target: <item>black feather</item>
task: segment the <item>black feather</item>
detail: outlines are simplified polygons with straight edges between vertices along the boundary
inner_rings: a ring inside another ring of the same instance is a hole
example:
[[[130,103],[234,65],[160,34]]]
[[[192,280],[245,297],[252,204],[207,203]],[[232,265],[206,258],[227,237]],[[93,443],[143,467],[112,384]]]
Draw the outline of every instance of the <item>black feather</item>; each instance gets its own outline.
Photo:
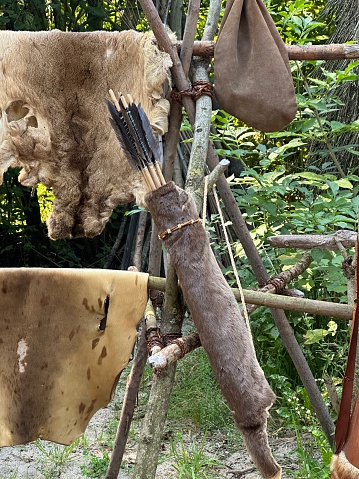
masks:
[[[110,121],[120,144],[125,153],[128,160],[133,167],[140,170],[143,175],[144,179],[149,190],[155,190],[166,182],[156,159],[160,154],[159,144],[155,137],[146,114],[139,104],[139,108],[134,104],[132,98],[128,95],[129,102],[128,105],[125,96],[121,95],[118,101],[111,90],[110,93],[114,103],[106,101],[111,115]],[[155,153],[152,150],[153,146]]]
[[[129,127],[136,141],[137,149],[141,155],[141,156],[147,163],[151,163],[151,154],[148,150],[139,115],[137,111],[136,104],[132,103],[126,108],[123,103],[120,96],[119,103],[122,113],[125,118],[129,120]]]
[[[162,155],[161,150],[160,144],[158,138],[154,133],[149,120],[144,110],[143,109],[141,104],[138,104],[137,108],[138,112],[141,122],[148,148],[152,152],[155,161],[159,161]]]
[[[110,102],[106,101],[109,111],[111,115],[110,122],[113,128],[121,147],[124,151],[132,167],[136,169],[141,168],[142,164],[142,160],[137,150],[136,143],[134,139],[122,114],[123,113],[118,112],[115,106]]]

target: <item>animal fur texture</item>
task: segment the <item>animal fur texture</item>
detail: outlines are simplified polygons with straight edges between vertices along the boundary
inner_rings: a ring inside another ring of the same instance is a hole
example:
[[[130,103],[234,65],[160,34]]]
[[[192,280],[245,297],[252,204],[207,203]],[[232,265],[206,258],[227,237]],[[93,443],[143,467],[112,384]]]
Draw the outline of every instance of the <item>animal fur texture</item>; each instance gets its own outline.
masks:
[[[335,454],[332,457],[331,461],[330,468],[332,475],[331,477],[334,479],[359,479],[359,469],[349,462],[344,451],[340,451],[339,455]],[[358,451],[355,452],[358,454]]]
[[[69,33],[56,30],[48,32],[0,32],[0,183],[4,173],[10,165],[22,167],[19,178],[23,185],[33,187],[40,182],[53,189],[56,198],[48,222],[49,235],[53,239],[84,236],[93,237],[101,232],[113,209],[118,205],[134,200],[143,205],[144,189],[140,175],[129,166],[108,120],[109,116],[105,102],[110,88],[131,95],[136,103],[141,103],[155,131],[161,135],[167,130],[169,103],[163,96],[164,86],[168,79],[171,60],[167,54],[159,51],[150,35],[133,31],[113,32]]]
[[[248,330],[242,317],[236,300],[224,278],[212,252],[206,233],[201,223],[197,223],[184,227],[166,236],[164,240],[164,244],[174,264],[182,288],[183,294],[199,333],[202,345],[208,354],[211,365],[223,394],[232,410],[236,424],[242,433],[249,452],[255,464],[264,478],[281,478],[281,469],[272,456],[268,441],[266,429],[268,410],[276,399],[260,367],[251,344]],[[160,233],[190,219],[196,219],[198,215],[194,203],[187,193],[170,182],[158,189],[147,194],[145,200]]]

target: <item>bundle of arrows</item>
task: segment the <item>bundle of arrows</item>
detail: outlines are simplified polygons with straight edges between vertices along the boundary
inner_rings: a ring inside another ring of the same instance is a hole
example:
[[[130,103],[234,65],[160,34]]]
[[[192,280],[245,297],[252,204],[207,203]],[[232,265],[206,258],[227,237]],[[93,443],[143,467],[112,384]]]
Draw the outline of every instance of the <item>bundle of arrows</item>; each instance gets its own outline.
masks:
[[[161,147],[157,137],[153,131],[148,118],[141,104],[136,105],[130,95],[127,95],[127,101],[123,94],[119,93],[118,100],[112,90],[108,90],[113,103],[106,101],[111,115],[110,121],[119,142],[131,166],[137,170],[142,174],[147,191],[151,191],[155,190],[166,183],[162,173],[159,161],[161,154]]]

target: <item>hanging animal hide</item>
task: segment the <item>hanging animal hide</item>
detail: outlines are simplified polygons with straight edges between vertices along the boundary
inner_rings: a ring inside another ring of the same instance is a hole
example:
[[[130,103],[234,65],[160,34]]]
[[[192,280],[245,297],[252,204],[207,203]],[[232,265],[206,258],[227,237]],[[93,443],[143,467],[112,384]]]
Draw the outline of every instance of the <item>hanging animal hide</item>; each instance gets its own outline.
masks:
[[[264,478],[280,479],[281,469],[272,456],[267,436],[266,427],[268,411],[275,399],[275,395],[268,384],[256,358],[246,326],[235,299],[218,266],[209,244],[206,232],[200,222],[179,227],[171,233],[167,232],[176,226],[197,218],[196,206],[187,193],[171,182],[147,194],[145,199],[159,232],[164,232],[161,236],[177,272],[185,299],[199,333],[201,342],[209,357],[211,365],[224,396],[233,412],[235,421],[243,436],[252,459]]]
[[[286,127],[295,117],[297,108],[292,78],[287,51],[273,21],[262,0],[228,0],[214,54],[215,90],[216,97],[221,107],[229,113],[251,126],[263,131],[278,131]]]
[[[114,208],[118,205],[135,199],[139,204],[143,203],[144,191],[140,175],[129,166],[117,141],[108,119],[108,113],[105,101],[109,88],[130,93],[136,102],[141,103],[155,131],[162,135],[167,129],[169,102],[163,98],[164,85],[168,78],[171,61],[168,55],[159,51],[150,35],[133,31],[115,32],[67,33],[55,30],[48,32],[0,32],[0,183],[4,173],[10,165],[22,167],[19,178],[23,185],[34,187],[40,182],[53,189],[55,196],[53,211],[48,221],[49,236],[53,239],[85,236],[92,237],[100,233]]]
[[[41,438],[68,445],[82,434],[94,413],[109,402],[121,372],[127,364],[137,336],[136,328],[144,312],[147,300],[147,274],[121,271],[100,270],[42,269],[0,269],[0,347],[2,364],[0,374],[0,446],[22,444]]]

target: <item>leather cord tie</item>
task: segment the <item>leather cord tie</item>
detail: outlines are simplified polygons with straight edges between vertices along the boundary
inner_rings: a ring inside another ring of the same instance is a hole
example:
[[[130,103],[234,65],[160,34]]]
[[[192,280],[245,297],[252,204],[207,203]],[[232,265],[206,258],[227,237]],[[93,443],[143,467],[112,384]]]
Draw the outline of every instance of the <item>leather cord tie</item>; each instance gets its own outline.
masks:
[[[197,81],[192,84],[192,87],[184,90],[180,91],[174,86],[171,92],[171,99],[182,103],[182,96],[188,96],[193,97],[196,102],[200,96],[205,95],[209,96],[213,99],[214,94],[213,93],[213,86],[210,82],[204,81]]]
[[[181,336],[181,334],[177,333],[167,333],[162,335],[164,342],[165,345],[168,346],[172,344],[176,344],[179,348],[181,352],[179,359],[183,358],[184,357],[186,353],[186,349],[185,345]]]
[[[156,346],[158,346],[161,350],[164,346],[163,339],[159,328],[151,328],[146,331],[147,349],[149,354],[151,354],[152,349]]]
[[[279,276],[270,279],[264,284],[267,285],[271,285],[275,287],[275,290],[277,294],[286,288],[286,282],[284,278],[280,277],[280,275],[277,275]]]
[[[194,220],[192,219],[187,221],[183,223],[178,224],[175,226],[171,228],[166,230],[160,234],[159,233],[158,238],[162,240],[168,235],[182,228],[183,227],[190,225],[192,225],[200,221],[200,219],[198,218]]]

